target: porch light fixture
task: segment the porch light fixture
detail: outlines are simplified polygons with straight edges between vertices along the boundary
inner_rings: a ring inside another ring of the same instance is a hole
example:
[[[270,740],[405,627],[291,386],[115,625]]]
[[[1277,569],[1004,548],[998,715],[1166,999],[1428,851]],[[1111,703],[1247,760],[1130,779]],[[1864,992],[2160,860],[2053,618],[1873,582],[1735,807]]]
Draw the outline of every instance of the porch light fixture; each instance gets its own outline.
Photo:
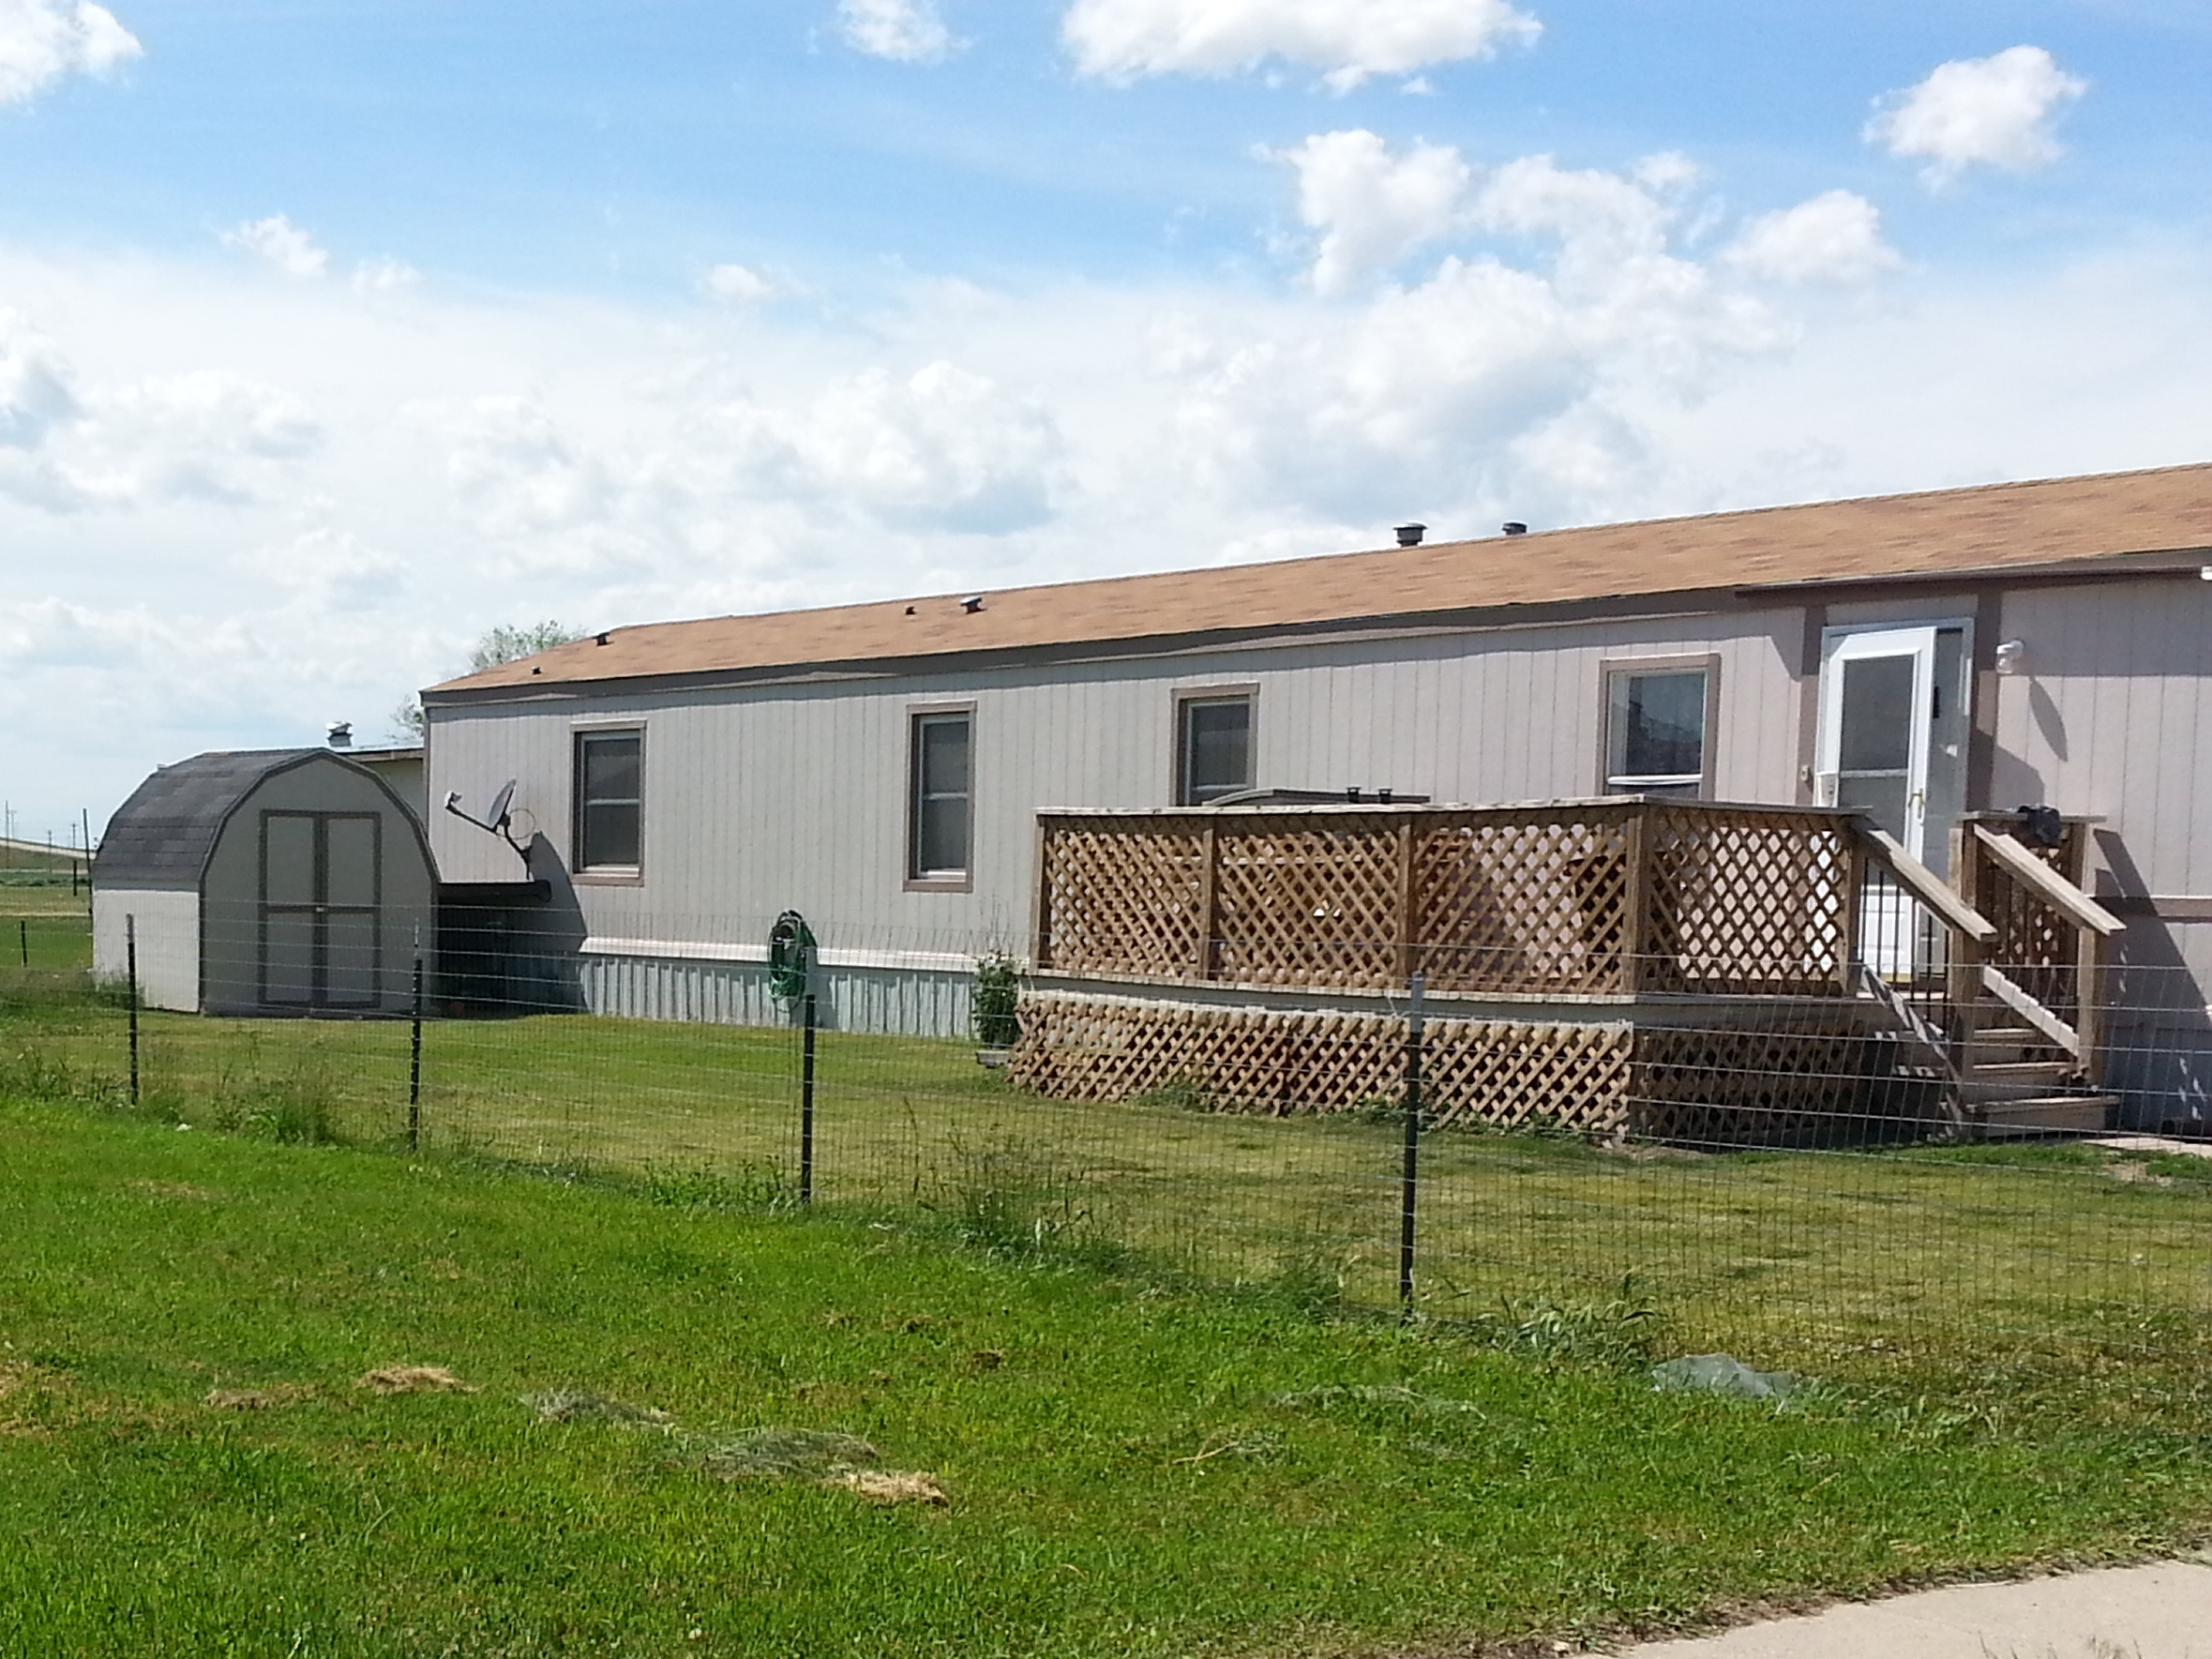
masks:
[[[1994,667],[1997,674],[2009,676],[2015,675],[2021,671],[2025,649],[2024,641],[2016,638],[1998,643],[1994,653]]]

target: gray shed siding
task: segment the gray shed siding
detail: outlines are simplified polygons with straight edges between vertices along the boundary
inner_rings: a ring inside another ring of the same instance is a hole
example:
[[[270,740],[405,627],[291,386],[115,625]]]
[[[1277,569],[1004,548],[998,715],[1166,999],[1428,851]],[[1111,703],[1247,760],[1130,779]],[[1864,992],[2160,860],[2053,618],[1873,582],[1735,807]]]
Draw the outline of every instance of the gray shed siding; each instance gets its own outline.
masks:
[[[427,955],[434,948],[435,881],[410,815],[377,780],[348,765],[313,761],[268,777],[243,798],[215,844],[203,882],[202,1005],[205,1012],[230,1014],[264,1012],[260,994],[260,864],[262,814],[272,812],[372,814],[380,820],[381,861],[375,995],[369,1011],[397,1015],[411,1005],[413,958],[418,933]]]

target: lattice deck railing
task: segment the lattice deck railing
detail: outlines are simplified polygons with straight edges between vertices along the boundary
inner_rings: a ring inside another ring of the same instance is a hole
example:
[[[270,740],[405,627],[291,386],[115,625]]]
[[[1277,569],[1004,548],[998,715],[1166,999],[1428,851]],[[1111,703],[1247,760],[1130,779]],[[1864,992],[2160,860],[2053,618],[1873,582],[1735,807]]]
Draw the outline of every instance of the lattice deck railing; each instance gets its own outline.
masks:
[[[1100,977],[1374,989],[1404,985],[1417,970],[1435,992],[1584,998],[1654,991],[1847,995],[1860,866],[1846,812],[1631,798],[1514,807],[1302,807],[1125,813],[1044,812],[1032,960],[1038,970]]]

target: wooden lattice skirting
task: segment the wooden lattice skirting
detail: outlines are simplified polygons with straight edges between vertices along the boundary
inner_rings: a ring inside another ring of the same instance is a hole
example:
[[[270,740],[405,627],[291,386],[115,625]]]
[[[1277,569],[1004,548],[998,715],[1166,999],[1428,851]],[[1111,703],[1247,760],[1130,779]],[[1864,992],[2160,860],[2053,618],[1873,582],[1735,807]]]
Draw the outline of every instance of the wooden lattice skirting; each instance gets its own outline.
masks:
[[[1429,1016],[1423,1040],[1423,1104],[1433,1123],[1542,1125],[1595,1136],[1621,1135],[1736,1145],[1781,1145],[1860,1138],[1870,1122],[1919,1123],[1936,1114],[1927,1091],[1894,1077],[1894,1049],[1858,1025],[1849,1005],[1788,1030],[1637,1025],[1630,1021],[1508,1021]],[[1007,1069],[1016,1086],[1058,1099],[1108,1102],[1160,1096],[1207,1109],[1281,1116],[1368,1109],[1403,1104],[1407,1022],[1385,1013],[1226,1007],[1143,997],[1031,991],[1020,1003],[1022,1035]]]

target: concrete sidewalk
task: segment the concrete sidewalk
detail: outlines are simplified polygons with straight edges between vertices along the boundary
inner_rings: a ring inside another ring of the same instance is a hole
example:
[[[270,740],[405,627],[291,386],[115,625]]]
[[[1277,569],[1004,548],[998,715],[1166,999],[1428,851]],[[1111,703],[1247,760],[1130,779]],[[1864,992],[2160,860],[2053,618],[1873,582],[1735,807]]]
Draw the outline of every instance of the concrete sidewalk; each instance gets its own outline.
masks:
[[[2172,1561],[2004,1583],[1957,1586],[1873,1603],[1843,1605],[1811,1615],[1742,1627],[1715,1636],[1648,1644],[1625,1651],[1622,1659],[2212,1659],[2212,1566],[2193,1561]]]

